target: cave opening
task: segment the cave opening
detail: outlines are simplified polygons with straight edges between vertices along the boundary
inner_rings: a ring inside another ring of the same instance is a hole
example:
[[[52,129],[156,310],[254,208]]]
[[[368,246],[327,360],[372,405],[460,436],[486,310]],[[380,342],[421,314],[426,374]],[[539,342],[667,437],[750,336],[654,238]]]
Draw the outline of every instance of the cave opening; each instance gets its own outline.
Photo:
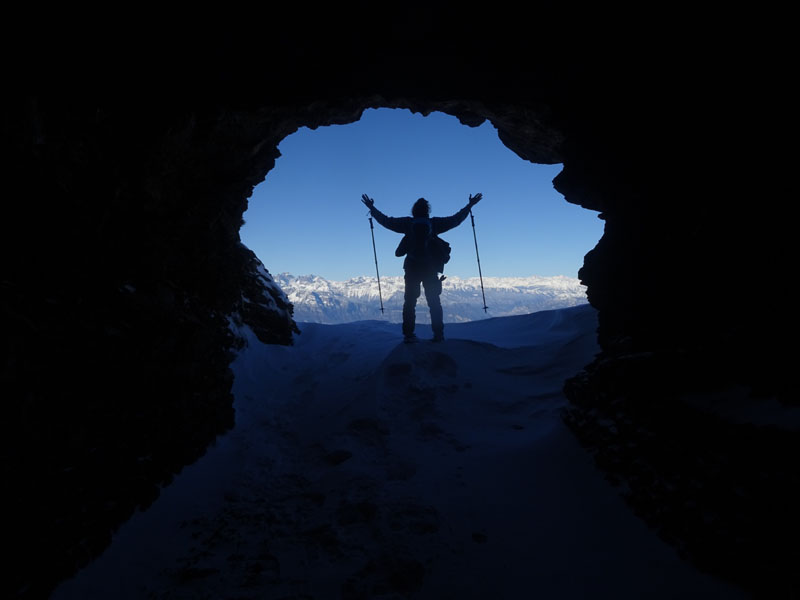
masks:
[[[497,285],[535,279],[539,285],[570,285],[576,302],[585,302],[585,289],[576,278],[585,256],[603,234],[603,223],[595,212],[565,201],[552,183],[563,167],[560,163],[542,164],[523,159],[502,142],[495,127],[489,119],[469,126],[440,110],[421,113],[402,108],[365,109],[358,121],[349,124],[302,128],[282,139],[275,165],[252,193],[240,232],[241,241],[254,252],[282,285],[294,288],[332,284],[339,290],[376,280],[376,268],[366,210],[359,198],[365,193],[376,200],[376,207],[390,216],[409,216],[412,202],[421,196],[429,199],[434,216],[448,216],[463,207],[471,194],[482,193],[484,198],[474,211],[476,226],[472,229],[469,219],[445,235],[454,250],[444,273],[454,281],[479,279],[475,241],[478,245],[483,278],[505,280]],[[402,280],[402,260],[393,255],[400,236],[375,224],[374,236],[379,275],[390,288]],[[510,308],[505,305],[498,317],[511,311],[525,312],[525,306]],[[528,299],[528,311],[538,300]]]
[[[597,458],[607,471],[620,466],[625,481],[636,484],[637,511],[674,526],[665,539],[699,538],[724,574],[760,585],[777,580],[796,591],[796,442],[767,428],[722,429],[712,441],[704,419],[678,419],[669,394],[697,384],[715,387],[740,378],[789,397],[792,367],[780,298],[751,281],[780,281],[792,256],[781,194],[763,193],[791,169],[735,169],[744,161],[775,155],[761,133],[784,130],[778,90],[786,78],[761,68],[782,54],[769,44],[762,62],[753,44],[739,43],[740,27],[719,27],[716,13],[696,20],[674,10],[674,27],[653,28],[666,15],[608,15],[606,7],[576,15],[556,5],[538,8],[537,19],[508,19],[507,11],[419,10],[364,26],[363,10],[332,5],[323,13],[300,6],[298,18],[284,19],[272,6],[266,35],[263,19],[222,19],[215,9],[212,28],[161,24],[142,44],[142,28],[108,28],[100,42],[64,26],[46,36],[21,34],[5,106],[7,170],[20,197],[7,205],[4,288],[5,384],[10,390],[7,448],[16,449],[5,477],[18,510],[10,510],[13,554],[6,585],[49,585],[54,574],[100,551],[121,514],[152,494],[153,486],[201,454],[230,419],[228,365],[220,349],[229,337],[224,315],[233,310],[251,273],[237,245],[241,205],[269,168],[271,148],[299,123],[317,123],[368,105],[406,102],[426,111],[449,103],[491,117],[514,141],[520,155],[552,152],[566,166],[558,187],[571,201],[598,208],[607,216],[608,230],[584,271],[601,318],[602,363],[576,380],[569,400],[582,403],[583,444],[607,452]],[[371,191],[360,188],[340,206],[355,206],[364,272],[371,273],[371,248],[359,195]],[[689,458],[699,448],[696,477],[678,460],[671,486],[662,472],[672,458]],[[274,231],[307,217],[299,204],[295,215],[272,219]],[[80,376],[88,364],[103,377],[87,390]],[[654,397],[662,401],[665,419],[650,418]],[[282,269],[271,253],[258,252],[267,268]],[[648,421],[661,428],[663,444],[648,434]],[[757,12],[746,11],[746,29],[759,26]],[[24,451],[44,440],[46,457]],[[695,421],[696,442],[689,444],[683,432]],[[488,275],[497,265],[481,245]],[[35,412],[55,415],[43,423],[28,417]],[[83,406],[109,407],[110,419]],[[265,332],[280,340],[285,323]],[[27,223],[41,227],[32,244]],[[530,135],[543,123],[549,136]],[[41,29],[43,19],[28,19],[24,22]],[[92,429],[81,416],[93,412]],[[114,460],[126,468],[105,468]]]

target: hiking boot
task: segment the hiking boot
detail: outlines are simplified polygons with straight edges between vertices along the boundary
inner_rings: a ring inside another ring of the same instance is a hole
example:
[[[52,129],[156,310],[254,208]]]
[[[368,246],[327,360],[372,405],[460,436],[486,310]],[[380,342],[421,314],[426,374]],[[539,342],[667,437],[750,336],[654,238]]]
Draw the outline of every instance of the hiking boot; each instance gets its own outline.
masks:
[[[404,337],[404,343],[415,343],[419,340],[415,334],[411,333],[412,334],[406,334]]]
[[[434,334],[433,339],[432,337],[432,342],[440,342],[444,341],[444,337],[443,334],[439,333],[440,334]]]

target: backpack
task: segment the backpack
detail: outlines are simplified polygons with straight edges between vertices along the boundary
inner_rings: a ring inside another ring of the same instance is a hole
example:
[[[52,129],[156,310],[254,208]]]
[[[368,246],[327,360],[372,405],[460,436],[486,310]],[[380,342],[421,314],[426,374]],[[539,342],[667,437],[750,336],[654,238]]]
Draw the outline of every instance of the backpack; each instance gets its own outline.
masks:
[[[444,266],[450,259],[451,248],[449,243],[433,233],[431,222],[429,218],[413,218],[411,231],[402,238],[395,252],[396,257],[407,255],[406,266],[410,263],[418,265],[428,264],[434,266],[437,272],[443,272]]]

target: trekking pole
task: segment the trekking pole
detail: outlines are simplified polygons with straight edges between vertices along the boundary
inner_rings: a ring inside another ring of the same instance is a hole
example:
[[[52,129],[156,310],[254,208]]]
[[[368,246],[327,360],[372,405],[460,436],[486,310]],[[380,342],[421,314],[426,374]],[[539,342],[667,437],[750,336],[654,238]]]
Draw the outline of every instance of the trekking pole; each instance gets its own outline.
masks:
[[[470,214],[473,231],[473,235],[475,243],[477,262],[478,264],[479,274],[483,300],[483,308],[486,314],[488,308],[486,305],[484,287],[482,279],[481,267],[475,230],[475,222],[473,214],[470,207]]]
[[[382,302],[382,295],[381,291],[380,278],[379,274],[378,267],[377,255],[375,245],[373,220],[371,216],[367,218],[369,218],[374,256],[378,285],[380,304],[380,310],[383,315],[384,309]]]

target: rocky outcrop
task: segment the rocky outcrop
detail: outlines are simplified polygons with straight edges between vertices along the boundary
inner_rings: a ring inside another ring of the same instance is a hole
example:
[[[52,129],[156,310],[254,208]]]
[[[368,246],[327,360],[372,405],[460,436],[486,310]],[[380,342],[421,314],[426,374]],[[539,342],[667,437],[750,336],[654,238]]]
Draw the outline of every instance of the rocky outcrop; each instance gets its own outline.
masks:
[[[269,344],[292,345],[293,335],[301,332],[293,319],[293,306],[284,292],[252,251],[240,244],[240,249],[248,258],[240,275],[241,301],[233,318],[237,325],[246,324],[260,341]]]
[[[114,528],[232,424],[229,360],[237,344],[227,320],[238,313],[268,342],[288,343],[293,333],[291,312],[237,236],[249,194],[275,163],[278,142],[298,127],[354,122],[368,106],[454,113],[467,126],[490,119],[506,145],[526,160],[565,165],[555,184],[568,201],[602,212],[606,231],[579,274],[599,312],[601,357],[566,388],[575,406],[569,421],[605,467],[637,459],[616,449],[634,441],[637,423],[669,422],[677,432],[706,422],[674,401],[687,389],[703,393],[737,383],[760,396],[789,399],[791,362],[776,333],[786,334],[784,311],[736,286],[742,272],[778,282],[789,271],[789,226],[774,195],[763,198],[737,176],[743,159],[752,170],[775,148],[752,134],[770,129],[781,95],[770,96],[769,111],[758,104],[764,85],[748,85],[754,60],[712,60],[706,48],[734,48],[728,39],[707,46],[708,33],[723,31],[695,8],[690,19],[658,14],[659,28],[623,26],[632,18],[604,6],[567,14],[555,5],[542,5],[531,22],[493,6],[480,16],[428,6],[386,16],[368,7],[303,6],[301,10],[271,8],[266,20],[218,10],[207,19],[198,11],[101,29],[94,17],[82,25],[66,14],[52,23],[40,15],[16,19],[17,35],[4,38],[6,55],[27,58],[9,63],[2,106],[5,182],[10,190],[2,218],[2,392],[4,403],[3,477],[11,496],[4,529],[13,552],[4,597],[38,596],[104,549]],[[751,473],[749,491],[761,500],[741,508],[755,524],[775,488],[758,489],[756,473],[794,442],[776,448],[753,439],[744,462],[734,437],[723,432],[696,476],[714,482],[720,499],[735,489],[733,478],[714,479],[714,464],[729,456],[734,467]],[[752,582],[770,556],[797,557],[779,541],[796,537],[799,527],[789,508],[795,489],[781,487],[786,527],[738,544],[750,560],[716,570],[726,577]],[[721,510],[719,525],[669,529],[673,540],[692,531],[706,555],[725,544],[739,521]],[[676,495],[660,494],[651,499],[631,499],[644,512],[656,526],[668,516],[673,524],[687,516]],[[725,302],[705,307],[678,290],[678,283],[697,292],[712,282],[731,288]],[[676,474],[683,468],[642,452],[649,469]],[[621,429],[600,416],[610,411],[635,425]],[[605,442],[612,426],[623,436],[621,445]],[[780,567],[778,587],[795,585]],[[668,485],[685,485],[667,473]]]

